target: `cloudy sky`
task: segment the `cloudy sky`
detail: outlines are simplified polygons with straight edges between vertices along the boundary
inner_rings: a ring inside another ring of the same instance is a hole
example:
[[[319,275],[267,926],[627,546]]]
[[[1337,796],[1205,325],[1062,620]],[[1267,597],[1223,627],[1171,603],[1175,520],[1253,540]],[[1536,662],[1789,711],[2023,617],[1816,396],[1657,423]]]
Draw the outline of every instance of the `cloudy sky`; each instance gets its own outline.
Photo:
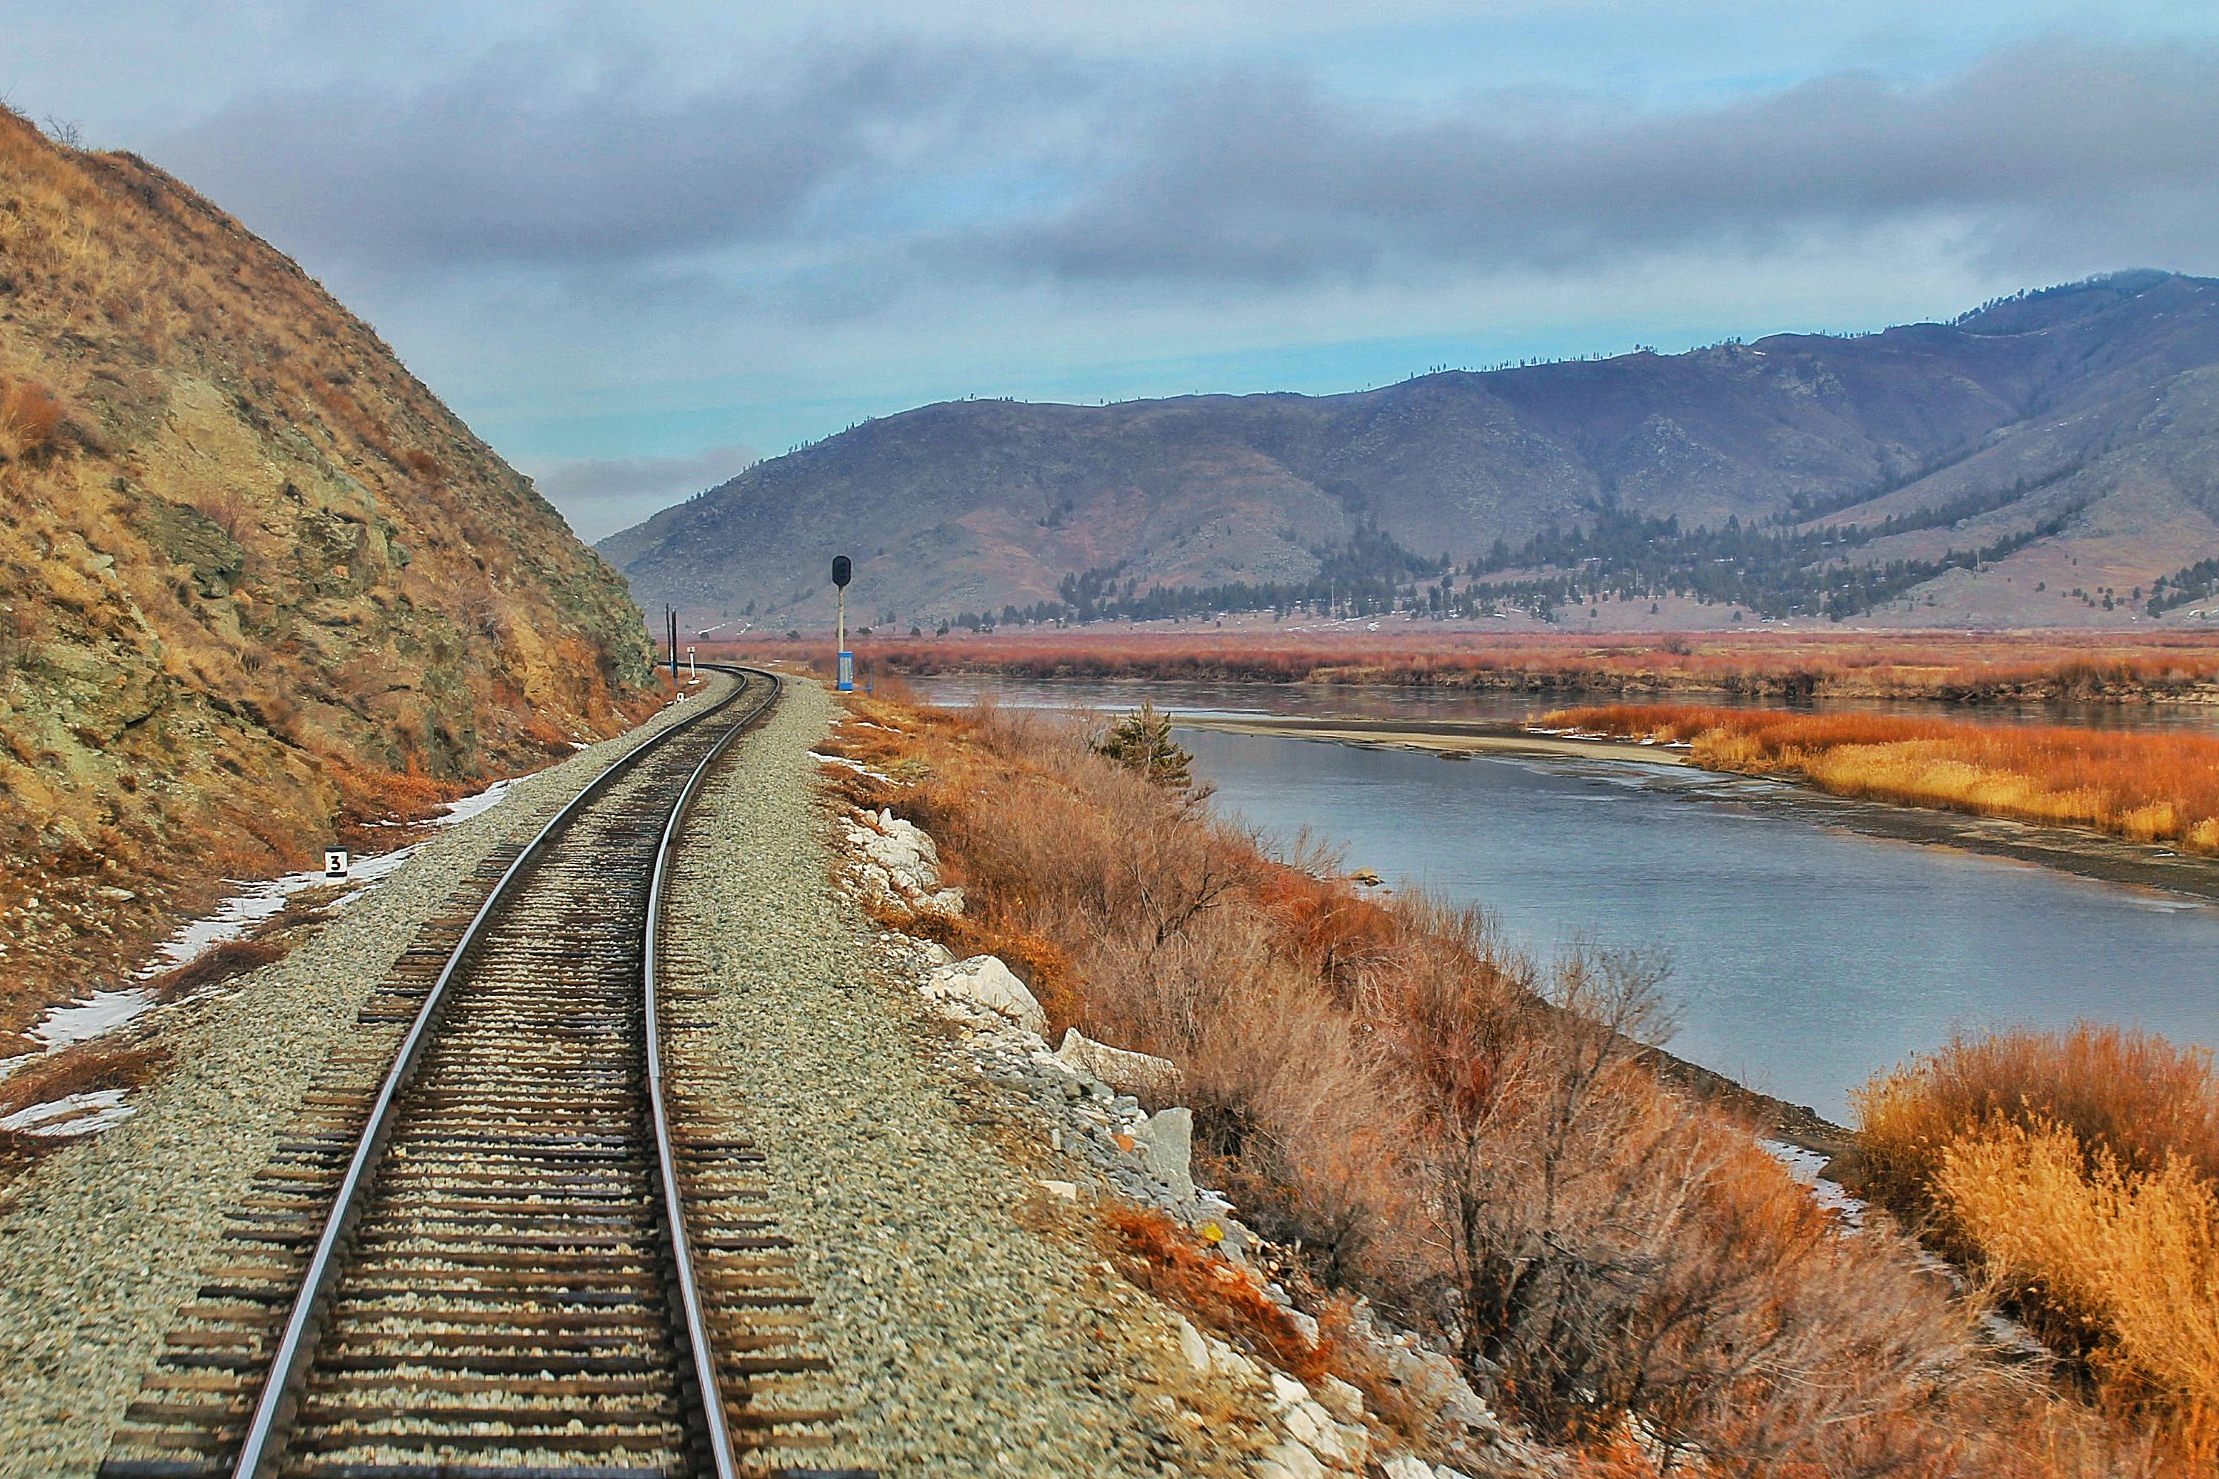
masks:
[[[2121,4],[1634,0],[1233,0],[1016,6],[1001,0],[864,0],[776,7],[670,0],[601,8],[533,0],[253,0],[64,6],[0,0],[0,92],[23,113],[75,125],[88,145],[134,149],[211,194],[371,319],[420,374],[595,538],[769,455],[869,416],[963,395],[1092,401],[1203,390],[1358,389],[1435,367],[1945,317],[1995,294],[2132,265],[2219,274],[2219,8],[2200,0]]]

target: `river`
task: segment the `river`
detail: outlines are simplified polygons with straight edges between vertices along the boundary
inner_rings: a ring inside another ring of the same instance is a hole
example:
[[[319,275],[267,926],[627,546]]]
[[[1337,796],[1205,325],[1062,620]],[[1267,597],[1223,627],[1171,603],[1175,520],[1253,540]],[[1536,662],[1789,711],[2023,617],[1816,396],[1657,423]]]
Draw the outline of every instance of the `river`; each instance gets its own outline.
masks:
[[[2219,906],[1941,846],[1872,838],[1779,803],[1782,786],[1659,764],[1488,756],[1451,764],[1433,755],[1290,738],[1184,730],[1181,736],[1222,810],[1281,841],[1303,830],[1389,882],[1488,910],[1511,941],[1542,958],[1579,944],[1662,952],[1672,968],[1666,989],[1680,1023],[1673,1050],[1756,1088],[1845,1121],[1853,1086],[1964,1028],[2068,1025],[2081,1018],[2151,1027],[2179,1041],[2219,1044]],[[913,683],[937,702],[966,702],[984,691],[1021,706],[1129,707],[1145,695],[1178,712],[1503,719],[1543,707],[1520,699],[1218,685],[1069,684],[942,678]]]

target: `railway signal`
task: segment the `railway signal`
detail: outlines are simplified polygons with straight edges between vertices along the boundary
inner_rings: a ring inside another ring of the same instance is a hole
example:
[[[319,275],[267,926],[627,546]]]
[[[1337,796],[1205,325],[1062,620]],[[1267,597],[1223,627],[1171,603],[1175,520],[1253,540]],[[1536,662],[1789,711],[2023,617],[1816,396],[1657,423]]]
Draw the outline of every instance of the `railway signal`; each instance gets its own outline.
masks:
[[[852,563],[847,555],[838,555],[833,560],[832,577],[838,596],[837,643],[837,666],[836,689],[841,692],[852,692],[854,688],[853,673],[853,655],[847,648],[845,637],[845,590],[852,577]]]

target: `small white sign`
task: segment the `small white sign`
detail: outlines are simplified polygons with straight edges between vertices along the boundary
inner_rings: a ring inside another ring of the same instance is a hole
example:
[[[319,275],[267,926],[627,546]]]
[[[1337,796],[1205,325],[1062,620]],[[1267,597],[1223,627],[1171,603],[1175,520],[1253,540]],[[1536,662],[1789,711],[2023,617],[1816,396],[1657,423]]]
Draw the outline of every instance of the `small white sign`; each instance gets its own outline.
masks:
[[[342,880],[348,877],[351,864],[351,854],[347,848],[327,848],[324,853],[324,875],[327,879]]]

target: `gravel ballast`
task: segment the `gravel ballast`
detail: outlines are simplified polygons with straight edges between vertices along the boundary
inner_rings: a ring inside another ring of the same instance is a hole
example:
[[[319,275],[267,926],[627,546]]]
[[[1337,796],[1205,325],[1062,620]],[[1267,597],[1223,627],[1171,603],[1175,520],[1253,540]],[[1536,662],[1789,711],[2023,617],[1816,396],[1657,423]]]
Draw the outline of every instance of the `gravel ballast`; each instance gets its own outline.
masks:
[[[746,740],[700,799],[687,828],[666,940],[676,973],[711,992],[726,1055],[746,1096],[731,1109],[769,1155],[771,1198],[817,1302],[818,1333],[849,1420],[838,1461],[878,1467],[887,1475],[1138,1475],[1247,1473],[1255,1447],[1242,1421],[1202,1423],[1182,1397],[1190,1383],[1171,1314],[1115,1276],[1088,1243],[1081,1213],[1059,1206],[1027,1171],[1011,1125],[947,1067],[946,1028],[876,965],[878,928],[829,888],[831,821],[817,795],[817,763],[807,751],[826,732],[832,701],[815,685],[794,681],[772,722]]]
[[[499,849],[523,844],[598,771],[645,736],[696,709],[690,702],[667,709],[641,728],[516,782],[499,806],[436,832],[406,861],[281,961],[244,977],[221,995],[164,1009],[149,1026],[176,1055],[174,1067],[131,1097],[133,1117],[44,1158],[10,1193],[0,1219],[0,1476],[43,1479],[90,1474],[217,1244],[225,1218],[294,1116],[304,1088],[355,1021],[356,1012],[425,923],[443,912],[476,867]]]

